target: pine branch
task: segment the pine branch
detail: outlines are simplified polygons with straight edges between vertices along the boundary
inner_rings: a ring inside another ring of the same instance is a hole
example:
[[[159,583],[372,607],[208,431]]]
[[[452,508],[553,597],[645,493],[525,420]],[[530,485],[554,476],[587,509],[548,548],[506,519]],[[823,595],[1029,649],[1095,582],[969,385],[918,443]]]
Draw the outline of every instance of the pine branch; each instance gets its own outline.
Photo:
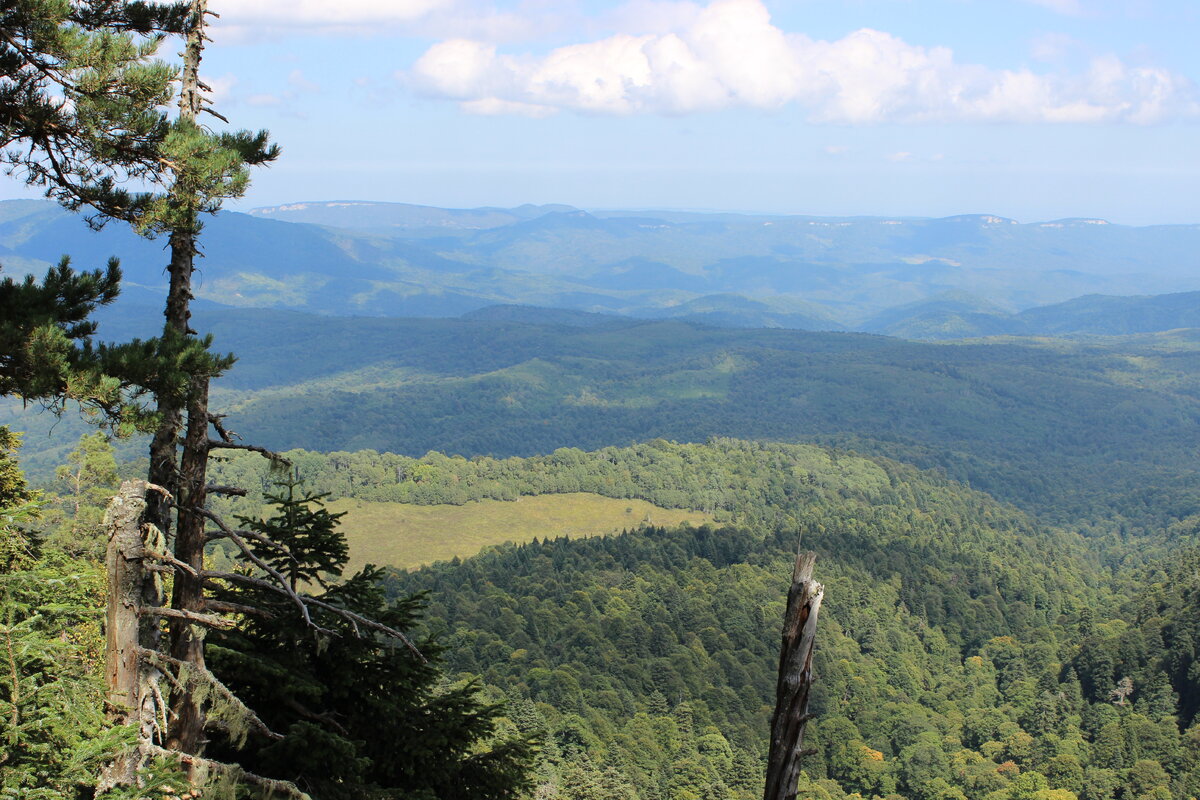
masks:
[[[319,608],[340,617],[351,624],[356,636],[362,637],[360,627],[383,634],[388,637],[401,642],[424,663],[428,663],[426,658],[403,632],[343,608],[307,595],[299,595],[270,581],[239,573],[205,570],[201,573],[205,579],[224,580],[238,582],[275,592],[299,599],[301,603]],[[315,630],[336,636],[337,632],[310,623]]]

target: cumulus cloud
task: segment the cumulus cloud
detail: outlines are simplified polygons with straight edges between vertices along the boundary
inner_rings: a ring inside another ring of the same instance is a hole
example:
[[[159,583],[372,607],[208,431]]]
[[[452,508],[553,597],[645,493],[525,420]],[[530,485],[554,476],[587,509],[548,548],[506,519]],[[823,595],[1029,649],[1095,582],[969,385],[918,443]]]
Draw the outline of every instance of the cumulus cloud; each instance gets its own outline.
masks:
[[[807,109],[811,121],[831,123],[982,121],[1031,122],[1153,122],[1200,112],[1191,82],[1165,69],[1129,66],[1115,58],[1096,59],[1083,74],[1040,74],[1027,69],[1001,70],[957,62],[950,48],[915,46],[880,30],[862,29],[835,41],[816,40],[776,28],[761,0],[714,0],[677,31],[637,34],[621,33],[595,41],[561,47],[541,56],[502,54],[495,45],[467,39],[452,39],[432,45],[402,78],[427,95],[458,100],[477,113],[523,113],[562,110],[601,114],[680,114],[733,108],[776,109],[794,103]]]
[[[332,2],[324,0],[226,0],[215,0],[209,6],[220,15],[221,22],[229,24],[266,24],[274,26],[351,26],[380,23],[410,22],[436,9],[449,5],[449,0],[339,0]]]
[[[440,38],[450,35],[467,36],[493,41],[510,41],[534,38],[561,25],[565,15],[545,11],[530,15],[498,10],[490,0],[212,0],[210,7],[221,16],[214,25],[221,40],[246,42],[292,35],[329,35],[343,37],[366,37],[402,33]]]

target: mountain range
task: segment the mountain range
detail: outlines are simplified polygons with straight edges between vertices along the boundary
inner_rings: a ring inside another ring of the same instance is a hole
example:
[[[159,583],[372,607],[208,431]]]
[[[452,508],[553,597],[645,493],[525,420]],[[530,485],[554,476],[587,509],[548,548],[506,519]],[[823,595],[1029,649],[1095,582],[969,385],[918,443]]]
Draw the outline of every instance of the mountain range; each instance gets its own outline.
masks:
[[[937,339],[1000,335],[1123,334],[1192,326],[1200,282],[1200,226],[1126,227],[1091,219],[1024,224],[987,214],[942,218],[826,218],[645,211],[586,211],[558,205],[454,210],[393,203],[319,202],[222,213],[207,221],[197,294],[203,300],[227,306],[288,309],[338,315],[452,317],[498,306],[530,306],[647,319],[679,319],[719,326],[863,331],[912,338]],[[96,233],[48,201],[0,202],[0,261],[9,272],[38,272],[68,253],[79,267],[97,266],[111,255],[120,256],[126,277],[125,303],[157,304],[165,286],[163,242],[141,239],[122,226],[111,225]]]

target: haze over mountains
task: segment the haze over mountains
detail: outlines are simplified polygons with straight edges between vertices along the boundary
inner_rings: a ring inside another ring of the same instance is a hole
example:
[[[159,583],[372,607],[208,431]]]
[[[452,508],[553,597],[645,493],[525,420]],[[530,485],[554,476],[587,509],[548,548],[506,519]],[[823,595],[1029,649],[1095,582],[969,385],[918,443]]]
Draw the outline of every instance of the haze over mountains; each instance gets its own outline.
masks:
[[[1121,334],[1196,326],[1200,281],[1200,225],[1129,227],[1082,219],[1024,224],[994,216],[970,215],[945,218],[828,218],[648,211],[584,211],[561,205],[455,210],[392,203],[312,202],[221,214],[207,222],[199,297],[223,305],[279,308],[338,315],[449,317],[467,314],[504,319],[598,324],[597,314],[694,321],[724,327],[780,327],[807,330],[852,330],[928,339],[1005,335]],[[119,255],[126,275],[125,303],[147,303],[165,287],[163,243],[145,241],[115,224],[96,235],[49,201],[0,202],[0,261],[9,272],[40,271],[66,253],[81,267],[101,264],[110,255]]]

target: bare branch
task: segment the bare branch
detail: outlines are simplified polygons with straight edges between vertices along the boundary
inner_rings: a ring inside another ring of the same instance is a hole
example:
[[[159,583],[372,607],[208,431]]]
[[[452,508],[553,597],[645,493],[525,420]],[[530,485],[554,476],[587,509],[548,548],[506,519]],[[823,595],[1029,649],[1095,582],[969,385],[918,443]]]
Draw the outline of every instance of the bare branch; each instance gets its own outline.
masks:
[[[210,450],[217,449],[232,449],[259,453],[270,460],[290,466],[291,462],[286,458],[275,452],[263,447],[229,441],[217,440],[209,439],[207,445]]]
[[[236,496],[245,497],[249,493],[246,489],[238,487],[213,484],[206,485],[206,492],[210,494],[219,494],[229,496]]]
[[[139,654],[162,669],[166,664],[181,669],[187,669],[199,674],[228,702],[236,706],[253,728],[266,737],[277,741],[283,739],[283,735],[274,731],[252,710],[206,668],[199,668],[195,665],[146,648],[138,648]],[[164,668],[163,672],[178,686],[177,681]]]
[[[194,577],[198,577],[198,571],[190,565],[177,559],[173,555],[159,553],[147,547],[144,551],[146,556],[156,561],[169,565],[175,569],[188,573]]]
[[[236,623],[225,618],[178,609],[162,606],[164,607],[142,607],[138,609],[139,615],[148,616],[158,616],[184,620],[191,623],[219,629],[228,629],[234,627]]]
[[[227,415],[209,413],[209,421],[220,437],[222,441],[229,443],[241,438],[236,432],[227,430],[222,423]]]
[[[235,533],[243,538],[256,541],[266,546],[276,549],[282,554],[290,556],[290,552],[287,547],[275,541],[262,533],[236,528]],[[219,517],[207,509],[201,509],[199,513],[212,521],[222,528],[222,530],[208,532],[206,537],[209,542],[229,537],[223,528],[227,527]]]
[[[295,597],[305,604],[328,611],[350,623],[360,637],[359,627],[374,631],[401,642],[424,663],[428,662],[420,651],[403,632],[343,608],[307,595],[296,595],[272,582],[244,574],[207,570],[201,574],[206,578],[239,582],[276,592],[291,597]],[[330,634],[337,635],[335,631],[330,631],[310,623],[315,630]]]
[[[180,763],[189,767],[205,769],[214,774],[227,775],[236,781],[250,784],[267,790],[268,794],[278,793],[290,800],[311,800],[311,797],[289,782],[266,778],[243,770],[239,767],[193,755],[185,754],[167,749],[151,744],[146,744],[142,746],[148,754],[162,757],[178,759]]]
[[[290,587],[244,574],[210,570],[204,570],[201,574],[202,578],[238,582],[266,589],[288,597],[295,603],[299,603],[303,611],[302,615],[307,625],[315,631],[332,636],[338,636],[337,632],[320,626],[313,622],[305,601],[306,598],[291,591]],[[207,584],[213,586],[217,584]]]
[[[301,598],[292,588],[286,578],[257,555],[238,532],[228,526],[216,515],[209,512],[201,511],[211,520],[220,527],[224,536],[234,542],[246,557],[277,582],[279,590],[290,598],[297,607],[306,623],[309,627],[316,627],[312,620],[307,607]]]
[[[250,616],[255,616],[266,619],[276,619],[275,615],[268,611],[253,606],[211,599],[206,598],[205,603],[206,608],[217,613],[223,613],[240,614]]]

